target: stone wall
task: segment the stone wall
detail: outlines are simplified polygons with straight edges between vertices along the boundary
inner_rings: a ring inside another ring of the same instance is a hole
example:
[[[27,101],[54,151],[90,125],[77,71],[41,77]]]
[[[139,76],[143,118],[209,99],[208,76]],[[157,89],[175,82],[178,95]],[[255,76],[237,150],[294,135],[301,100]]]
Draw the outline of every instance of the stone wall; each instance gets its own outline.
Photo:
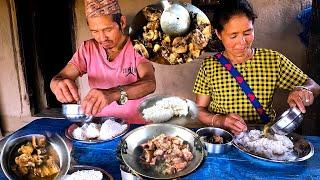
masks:
[[[26,123],[31,120],[30,110],[28,97],[26,91],[25,81],[21,65],[21,61],[19,51],[19,46],[17,29],[14,4],[13,0],[4,0],[0,2],[0,16],[1,20],[0,27],[0,112],[2,123],[1,121],[0,127],[7,131],[11,131],[17,128],[22,126]]]

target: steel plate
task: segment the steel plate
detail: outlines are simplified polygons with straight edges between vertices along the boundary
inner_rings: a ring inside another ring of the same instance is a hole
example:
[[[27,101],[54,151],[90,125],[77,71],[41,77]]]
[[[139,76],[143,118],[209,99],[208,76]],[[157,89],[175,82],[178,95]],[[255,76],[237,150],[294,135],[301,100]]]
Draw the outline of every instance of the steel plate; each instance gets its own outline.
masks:
[[[179,177],[184,176],[194,171],[201,163],[204,157],[204,146],[201,142],[198,135],[194,132],[184,127],[168,124],[151,124],[135,129],[124,136],[121,142],[120,146],[121,156],[124,162],[130,169],[133,173],[143,177],[155,179],[171,179]],[[170,175],[165,175],[158,171],[156,167],[148,168],[142,165],[140,158],[142,152],[141,144],[163,133],[166,135],[173,136],[177,136],[181,138],[189,144],[192,153],[194,157],[188,164],[185,169],[177,173]]]
[[[112,138],[105,140],[96,139],[82,140],[75,139],[72,134],[72,133],[76,128],[81,127],[85,123],[83,122],[77,122],[72,124],[66,128],[65,132],[65,136],[69,139],[73,141],[75,141],[83,143],[99,143],[103,142],[110,141],[123,135],[129,130],[129,124],[127,124],[121,119],[114,117],[94,117],[91,122],[93,123],[100,124],[104,123],[107,120],[112,120],[117,122],[123,125],[124,124],[128,125],[127,126],[127,128],[123,131],[117,135]]]
[[[296,159],[294,160],[287,161],[281,160],[277,160],[266,158],[252,152],[251,152],[241,145],[238,144],[233,141],[233,145],[241,152],[248,155],[258,159],[271,162],[282,163],[291,163],[303,161],[308,159],[313,156],[314,152],[314,146],[307,140],[303,138],[303,136],[293,133],[289,133],[291,134],[285,135],[290,138],[294,145],[294,151],[296,155]],[[258,125],[255,129],[259,129],[260,130],[263,128],[259,126]],[[253,129],[255,128],[252,127],[247,128],[249,129]]]
[[[188,112],[187,116],[175,116],[169,119],[168,119],[166,123],[173,124],[175,124],[183,126],[187,124],[189,120],[196,120],[198,116],[198,108],[196,104],[192,101],[188,99],[183,99],[185,100],[186,100],[188,107]],[[181,97],[176,96],[156,95],[158,96],[152,96],[147,98],[142,101],[138,108],[139,114],[140,112],[141,117],[143,117],[142,111],[147,108],[149,108],[155,105],[156,102],[161,100],[165,98],[171,97],[175,97],[179,98]],[[184,98],[180,98],[182,99]]]

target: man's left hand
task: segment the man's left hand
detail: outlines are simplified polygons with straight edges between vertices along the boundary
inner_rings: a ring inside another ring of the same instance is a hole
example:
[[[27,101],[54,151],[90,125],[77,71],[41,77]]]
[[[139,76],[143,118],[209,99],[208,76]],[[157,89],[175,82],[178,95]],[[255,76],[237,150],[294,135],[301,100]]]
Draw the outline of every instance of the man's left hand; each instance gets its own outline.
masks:
[[[305,106],[311,106],[309,105],[313,104],[314,98],[312,91],[302,88],[294,88],[289,94],[288,99],[287,101],[290,107],[294,107],[297,106],[303,114],[304,113],[306,112]]]
[[[115,101],[119,98],[116,97],[119,92],[115,90],[107,89],[108,90],[102,89],[91,89],[87,95],[81,103],[81,106],[85,114],[90,115],[94,115],[102,111],[103,108],[108,105],[114,101]]]

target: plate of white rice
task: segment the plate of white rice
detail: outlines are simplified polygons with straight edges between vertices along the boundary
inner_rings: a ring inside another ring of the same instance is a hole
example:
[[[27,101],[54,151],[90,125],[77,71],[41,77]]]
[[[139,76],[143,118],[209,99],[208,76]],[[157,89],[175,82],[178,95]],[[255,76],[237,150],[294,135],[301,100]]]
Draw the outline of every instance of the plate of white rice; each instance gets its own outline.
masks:
[[[196,119],[198,115],[198,110],[197,106],[193,101],[176,96],[169,96],[159,95],[157,96],[149,97],[144,100],[140,105],[138,109],[141,115],[147,122],[160,123],[168,121],[179,120],[181,120]]]
[[[313,156],[314,152],[314,147],[309,141],[305,139],[300,135],[293,133],[291,133],[285,136],[284,135],[272,134],[265,136],[261,130],[264,126],[254,125],[248,125],[248,131],[236,136],[233,142],[234,146],[241,152],[245,154],[261,160],[266,161],[277,163],[291,163],[303,161],[308,159]]]
[[[121,136],[126,133],[129,129],[129,124],[127,124],[121,119],[113,117],[96,117],[89,123],[85,123],[79,122],[71,124],[65,131],[65,133],[66,137],[74,141],[77,141],[85,143],[96,143],[108,141],[112,140]]]
[[[61,179],[64,180],[112,180],[114,179],[109,173],[104,170],[100,168],[91,166],[83,165],[75,165],[71,167],[66,175]]]

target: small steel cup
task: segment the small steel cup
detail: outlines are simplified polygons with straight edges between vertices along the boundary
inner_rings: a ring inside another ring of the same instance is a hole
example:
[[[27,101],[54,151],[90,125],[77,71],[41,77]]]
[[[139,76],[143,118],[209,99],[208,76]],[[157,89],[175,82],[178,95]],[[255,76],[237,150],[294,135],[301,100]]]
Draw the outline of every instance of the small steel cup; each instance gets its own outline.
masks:
[[[215,144],[207,142],[201,138],[201,139],[205,145],[208,153],[220,154],[225,153],[231,150],[232,146],[233,139],[233,135],[227,131],[220,128],[210,127],[206,127],[198,130],[195,132],[201,137],[203,137],[217,135],[222,137],[226,143],[220,144]]]
[[[139,178],[131,173],[129,169],[124,165],[120,165],[121,177],[122,180],[138,180]]]
[[[272,133],[283,135],[286,135],[292,132],[299,126],[303,119],[303,117],[302,113],[298,108],[294,107],[292,107],[285,111],[281,116],[276,119],[276,123],[273,125],[272,125],[270,129],[271,129]]]
[[[81,106],[80,104],[63,104],[62,107],[62,113],[68,120],[76,122],[81,122],[85,121],[86,122],[90,122],[93,117],[92,116],[88,116],[82,111]]]

